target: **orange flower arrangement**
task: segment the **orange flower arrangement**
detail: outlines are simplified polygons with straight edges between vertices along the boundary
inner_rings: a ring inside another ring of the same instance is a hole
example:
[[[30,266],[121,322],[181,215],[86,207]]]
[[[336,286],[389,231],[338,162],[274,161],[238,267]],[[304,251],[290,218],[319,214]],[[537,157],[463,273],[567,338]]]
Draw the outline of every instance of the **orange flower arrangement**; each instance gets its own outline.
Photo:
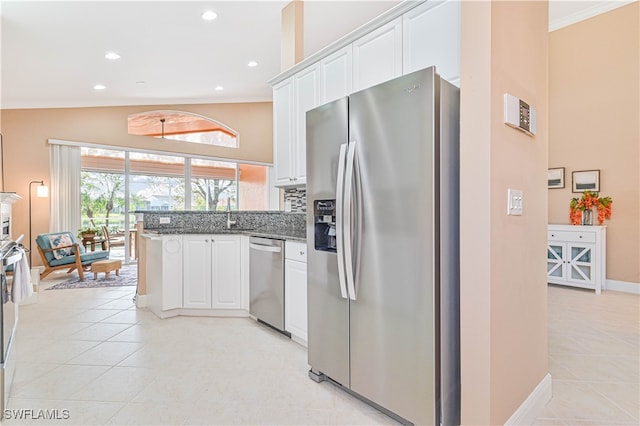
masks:
[[[581,225],[582,212],[586,210],[590,210],[594,207],[597,207],[598,213],[598,224],[602,225],[605,219],[610,219],[612,214],[612,201],[611,197],[600,197],[598,192],[588,191],[584,191],[581,198],[572,198],[570,202],[570,220],[572,225]]]

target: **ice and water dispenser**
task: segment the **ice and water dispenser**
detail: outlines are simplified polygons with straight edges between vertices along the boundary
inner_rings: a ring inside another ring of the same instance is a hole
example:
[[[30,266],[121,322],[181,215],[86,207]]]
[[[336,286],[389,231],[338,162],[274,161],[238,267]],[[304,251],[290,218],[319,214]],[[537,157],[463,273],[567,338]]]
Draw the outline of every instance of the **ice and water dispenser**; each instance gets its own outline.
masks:
[[[318,200],[314,201],[314,245],[316,250],[332,252],[336,252],[336,199],[332,200]]]

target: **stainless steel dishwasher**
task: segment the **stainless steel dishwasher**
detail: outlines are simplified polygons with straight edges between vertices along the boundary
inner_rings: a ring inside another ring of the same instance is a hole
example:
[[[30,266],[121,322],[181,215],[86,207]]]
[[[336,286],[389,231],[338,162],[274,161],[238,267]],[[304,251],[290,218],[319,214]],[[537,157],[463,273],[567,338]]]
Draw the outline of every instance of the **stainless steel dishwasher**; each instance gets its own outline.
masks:
[[[250,237],[250,314],[256,317],[259,321],[268,325],[287,335],[290,335],[284,329],[284,240]]]

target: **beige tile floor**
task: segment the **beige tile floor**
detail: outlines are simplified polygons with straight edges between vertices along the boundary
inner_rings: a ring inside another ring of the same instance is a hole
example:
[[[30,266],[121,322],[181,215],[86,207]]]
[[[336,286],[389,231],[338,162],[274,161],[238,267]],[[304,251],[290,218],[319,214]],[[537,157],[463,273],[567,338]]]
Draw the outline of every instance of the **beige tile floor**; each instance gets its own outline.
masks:
[[[147,311],[135,308],[132,302],[133,289],[128,287],[101,289],[43,290],[57,281],[49,280],[42,283],[37,304],[22,306],[18,339],[19,361],[8,405],[9,410],[46,410],[67,420],[4,419],[3,424],[173,424],[394,424],[393,420],[327,383],[317,384],[308,379],[305,349],[248,319],[201,318],[187,317],[160,320]],[[550,286],[549,291],[549,348],[554,397],[536,420],[537,425],[579,425],[640,424],[639,403],[639,296],[605,291],[600,297],[589,291]]]
[[[81,424],[138,425],[225,424],[396,424],[393,420],[355,398],[327,383],[318,384],[309,379],[306,349],[248,318],[219,318],[183,317],[161,320],[146,310],[136,309],[132,301],[133,287],[55,290],[43,290],[60,280],[45,280],[41,284],[37,303],[20,307],[19,333],[16,339],[19,359],[8,405],[8,410],[33,410],[32,418],[41,409],[68,419],[59,420],[5,419],[2,424]]]
[[[623,424],[640,425],[640,296],[606,290],[600,295],[595,295],[593,291],[557,286],[548,286],[549,367],[552,377],[553,397],[536,420],[537,425],[610,425]]]

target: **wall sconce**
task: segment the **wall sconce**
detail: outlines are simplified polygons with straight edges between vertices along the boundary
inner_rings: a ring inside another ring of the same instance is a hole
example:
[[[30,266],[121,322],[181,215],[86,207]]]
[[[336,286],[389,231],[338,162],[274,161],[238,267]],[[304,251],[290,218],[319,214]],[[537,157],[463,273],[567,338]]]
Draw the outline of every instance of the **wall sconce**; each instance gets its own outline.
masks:
[[[48,187],[44,185],[44,181],[40,180],[41,181],[31,181],[29,184],[29,265],[32,266],[32,220],[31,213],[32,209],[31,205],[32,193],[32,184],[37,183],[41,184],[37,187],[36,196],[39,198],[44,198],[48,197],[49,193],[48,191]]]

